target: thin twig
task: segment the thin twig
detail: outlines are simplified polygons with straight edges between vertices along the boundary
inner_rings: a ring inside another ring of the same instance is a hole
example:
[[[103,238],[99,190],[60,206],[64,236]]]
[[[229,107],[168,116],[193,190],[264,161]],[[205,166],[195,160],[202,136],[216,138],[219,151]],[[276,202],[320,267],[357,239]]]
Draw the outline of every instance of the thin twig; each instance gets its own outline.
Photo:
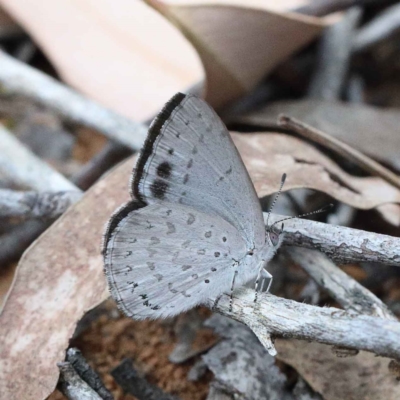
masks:
[[[63,191],[70,191],[79,192],[79,189],[75,186],[63,176],[57,172],[33,154],[17,139],[13,135],[0,125],[0,174],[2,179],[19,188],[32,189],[39,191],[52,191],[56,192]],[[51,221],[43,221],[33,220],[17,226],[10,232],[1,236],[0,245],[0,260],[3,265],[18,258],[27,247],[50,225]]]
[[[284,229],[285,233],[283,241],[283,245],[296,246],[320,250],[336,261],[343,261],[358,262],[362,261],[371,262],[377,262],[389,265],[400,266],[400,238],[339,226],[331,225],[319,222],[295,218],[285,222]],[[279,215],[271,214],[270,219],[271,224],[286,217]],[[264,213],[264,222],[268,213]]]
[[[375,16],[375,18],[361,28],[354,38],[352,43],[354,52],[362,52],[384,41],[389,39],[400,31],[400,4],[396,4],[390,7],[389,7],[379,14]]]
[[[3,95],[12,95],[26,97],[47,107],[71,122],[79,124],[95,129],[111,139],[118,141],[135,150],[141,148],[147,133],[147,129],[143,124],[135,122],[112,111],[91,100],[86,98],[75,91],[43,73],[18,61],[0,50],[0,90]]]
[[[344,307],[348,312],[352,310],[357,313],[395,320],[397,319],[384,303],[368,290],[344,272],[323,254],[317,251],[296,247],[292,247],[287,250],[292,259],[306,271],[321,287],[329,292],[336,301]]]
[[[277,354],[272,342],[264,343],[265,336],[292,338],[307,340],[359,350],[371,351],[377,355],[384,356],[400,360],[400,323],[389,319],[385,319],[364,315],[355,315],[333,307],[326,307],[322,308],[277,297],[270,294],[260,294],[258,302],[254,304],[254,291],[250,289],[241,289],[234,293],[233,312],[229,312],[229,295],[224,294],[215,305],[215,298],[210,299],[209,306],[224,315],[232,318],[249,326],[272,355]]]
[[[344,142],[304,123],[296,119],[281,114],[278,118],[278,123],[279,125],[321,145],[334,151],[372,174],[372,175],[380,177],[396,187],[400,189],[400,178],[395,174],[380,164]]]
[[[60,380],[58,386],[59,390],[70,400],[103,400],[84,380],[83,381],[73,367],[70,362],[63,362],[57,364],[60,371]]]
[[[311,80],[309,89],[308,98],[327,100],[337,100],[340,96],[348,72],[352,49],[352,37],[361,17],[362,11],[360,7],[354,7],[347,11],[344,17],[337,23],[325,29],[319,44],[319,48],[317,57],[316,70]]]
[[[0,189],[0,218],[9,217],[16,217],[28,219],[31,218],[42,218],[51,219],[56,218],[63,214],[69,206],[77,201],[82,197],[82,193],[79,191],[57,192],[50,192],[16,191],[4,189]]]
[[[81,378],[104,400],[113,400],[113,397],[109,391],[105,387],[98,374],[91,368],[82,354],[78,349],[74,348],[67,349],[66,361],[68,361]]]
[[[97,154],[85,165],[82,168],[77,175],[72,178],[72,180],[81,190],[86,190],[109,169],[127,157],[132,153],[131,149],[117,142],[109,141],[103,149]]]
[[[8,179],[13,185],[40,191],[70,191],[79,190],[69,181],[59,173],[54,170],[28,150],[19,140],[0,124],[0,174],[3,179]]]
[[[308,15],[317,16],[323,16],[339,11],[345,10],[351,7],[356,6],[363,6],[371,4],[381,4],[383,0],[319,0],[315,1],[315,0],[308,4],[295,9],[296,12]]]
[[[140,400],[178,400],[178,398],[164,392],[159,388],[151,384],[144,378],[139,375],[132,365],[132,361],[126,358],[121,364],[112,370],[111,374],[119,385],[123,388],[124,391],[133,395]]]

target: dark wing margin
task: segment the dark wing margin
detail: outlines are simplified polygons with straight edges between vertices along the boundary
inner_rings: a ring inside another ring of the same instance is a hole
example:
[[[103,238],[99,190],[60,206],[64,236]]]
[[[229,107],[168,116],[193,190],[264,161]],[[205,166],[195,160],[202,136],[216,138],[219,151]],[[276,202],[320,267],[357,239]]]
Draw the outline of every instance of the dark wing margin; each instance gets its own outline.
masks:
[[[173,112],[181,103],[185,99],[186,95],[182,93],[177,93],[168,101],[160,112],[153,121],[150,126],[146,140],[141,151],[136,165],[133,172],[131,184],[131,191],[132,197],[144,203],[146,202],[139,190],[139,183],[143,175],[145,165],[148,159],[153,152],[153,147],[154,143],[161,132],[163,126],[170,117]]]
[[[137,210],[146,206],[147,204],[143,202],[139,201],[130,201],[120,207],[113,213],[108,222],[105,229],[103,236],[102,248],[101,253],[105,259],[108,242],[113,232],[118,225],[127,215],[133,211]],[[107,271],[104,271],[106,275],[107,275]]]

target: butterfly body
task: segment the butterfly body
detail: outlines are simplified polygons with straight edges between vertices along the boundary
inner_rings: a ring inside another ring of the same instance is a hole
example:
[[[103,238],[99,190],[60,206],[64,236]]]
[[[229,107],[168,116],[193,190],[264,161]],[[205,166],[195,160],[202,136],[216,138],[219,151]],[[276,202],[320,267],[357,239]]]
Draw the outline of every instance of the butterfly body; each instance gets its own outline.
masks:
[[[251,181],[226,128],[211,108],[203,101],[193,96],[177,94],[165,107],[150,127],[148,138],[138,160],[132,179],[132,200],[113,215],[106,230],[103,248],[105,271],[112,296],[125,314],[136,319],[170,317],[231,290],[233,279],[236,287],[256,278],[262,268],[271,259],[276,248],[266,234],[260,205]]]

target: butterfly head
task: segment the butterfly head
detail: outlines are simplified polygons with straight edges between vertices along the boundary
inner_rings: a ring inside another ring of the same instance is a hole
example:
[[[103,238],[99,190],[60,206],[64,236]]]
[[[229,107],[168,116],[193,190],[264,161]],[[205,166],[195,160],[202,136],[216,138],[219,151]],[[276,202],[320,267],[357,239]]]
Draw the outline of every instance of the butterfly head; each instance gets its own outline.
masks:
[[[269,244],[273,246],[271,247],[278,248],[283,240],[283,236],[284,224],[282,224],[280,229],[275,225],[277,224],[274,224],[267,228],[267,237],[269,241]]]

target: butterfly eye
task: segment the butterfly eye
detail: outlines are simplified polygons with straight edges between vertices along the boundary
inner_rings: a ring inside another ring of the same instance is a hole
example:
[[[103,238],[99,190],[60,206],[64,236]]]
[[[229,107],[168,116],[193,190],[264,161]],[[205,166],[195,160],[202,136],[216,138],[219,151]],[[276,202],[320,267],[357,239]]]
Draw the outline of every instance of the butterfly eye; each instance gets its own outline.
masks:
[[[269,237],[273,246],[277,246],[279,244],[280,234],[275,232],[269,232]]]

